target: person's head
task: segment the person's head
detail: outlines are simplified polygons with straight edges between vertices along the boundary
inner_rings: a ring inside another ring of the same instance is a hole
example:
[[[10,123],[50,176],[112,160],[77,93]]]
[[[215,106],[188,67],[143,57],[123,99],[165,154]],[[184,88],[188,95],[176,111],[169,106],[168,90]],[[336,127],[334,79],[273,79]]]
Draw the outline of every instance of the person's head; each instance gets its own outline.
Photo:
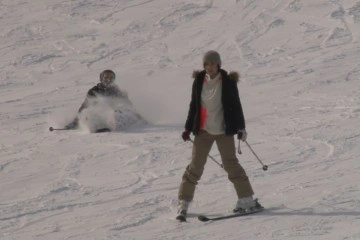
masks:
[[[206,72],[208,74],[211,76],[212,76],[216,75],[221,67],[221,59],[219,53],[215,51],[211,50],[211,51],[206,52],[203,58],[203,65]]]
[[[115,79],[115,73],[111,70],[105,70],[100,73],[100,81],[103,85],[108,86],[114,83]]]

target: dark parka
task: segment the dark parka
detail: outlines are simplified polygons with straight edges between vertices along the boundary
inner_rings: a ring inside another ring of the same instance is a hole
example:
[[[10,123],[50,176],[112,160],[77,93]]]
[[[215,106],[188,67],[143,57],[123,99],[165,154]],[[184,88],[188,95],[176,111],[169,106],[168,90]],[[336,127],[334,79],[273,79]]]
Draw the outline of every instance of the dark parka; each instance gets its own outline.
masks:
[[[97,96],[108,97],[120,98],[123,97],[127,98],[127,95],[122,92],[116,85],[112,85],[108,86],[103,84],[104,83],[98,83],[97,85],[93,87],[88,91],[87,96],[85,100],[81,106],[78,111],[80,113],[81,111],[89,106],[89,99],[97,97]]]
[[[127,94],[123,93],[116,85],[105,85],[102,83],[98,83],[98,84],[90,89],[87,93],[86,99],[85,100],[82,104],[78,111],[78,113],[80,113],[90,105],[90,100],[95,98],[99,96],[104,97],[108,97],[119,98],[124,97],[122,98],[127,98]],[[78,116],[76,116],[74,120],[70,123],[65,126],[65,129],[74,129],[78,128],[79,122]]]
[[[238,130],[245,129],[245,122],[242,108],[239,96],[237,84],[239,77],[238,72],[231,72],[229,75],[225,70],[221,69],[219,71],[222,77],[222,102],[224,114],[224,121],[225,125],[224,127],[226,135],[232,135],[236,134]],[[193,74],[194,80],[192,88],[192,92],[188,115],[185,125],[185,129],[195,135],[199,134],[199,123],[201,103],[201,94],[204,80],[206,73],[203,69],[203,71],[195,71]]]

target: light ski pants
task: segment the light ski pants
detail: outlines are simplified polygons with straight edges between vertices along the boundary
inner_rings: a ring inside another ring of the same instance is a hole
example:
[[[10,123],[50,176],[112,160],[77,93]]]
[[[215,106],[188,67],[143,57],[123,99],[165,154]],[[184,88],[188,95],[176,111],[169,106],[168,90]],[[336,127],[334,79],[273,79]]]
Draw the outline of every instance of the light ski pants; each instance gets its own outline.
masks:
[[[212,135],[204,131],[200,131],[198,135],[195,135],[192,153],[192,159],[190,163],[187,167],[183,175],[179,190],[178,196],[179,200],[185,200],[189,201],[193,200],[195,189],[195,187],[202,176],[208,155],[214,142],[216,142],[218,149],[220,153],[224,169],[227,173],[229,179],[234,185],[238,198],[253,196],[254,193],[245,171],[236,158],[236,153],[234,136],[224,135],[226,134],[216,135]]]

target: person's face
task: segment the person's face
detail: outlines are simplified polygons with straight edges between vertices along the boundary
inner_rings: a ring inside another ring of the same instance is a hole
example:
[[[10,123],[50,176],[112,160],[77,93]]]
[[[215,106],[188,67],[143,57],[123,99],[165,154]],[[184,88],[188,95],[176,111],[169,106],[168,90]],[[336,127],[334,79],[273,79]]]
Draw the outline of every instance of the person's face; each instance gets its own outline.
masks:
[[[101,81],[103,84],[107,86],[112,84],[115,80],[115,78],[114,74],[113,74],[109,72],[105,72],[102,77]]]
[[[204,66],[206,73],[210,75],[210,77],[214,77],[218,72],[218,67],[216,63],[210,62],[206,62],[204,65]]]

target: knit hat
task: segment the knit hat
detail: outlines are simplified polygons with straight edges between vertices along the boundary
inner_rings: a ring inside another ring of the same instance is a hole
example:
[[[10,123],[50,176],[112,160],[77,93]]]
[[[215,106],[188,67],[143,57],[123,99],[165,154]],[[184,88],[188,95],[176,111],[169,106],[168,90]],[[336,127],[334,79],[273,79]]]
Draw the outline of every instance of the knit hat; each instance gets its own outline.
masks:
[[[221,59],[219,53],[215,51],[211,50],[211,51],[206,52],[203,58],[203,64],[205,67],[205,63],[216,63],[219,67],[220,69],[221,65]]]

